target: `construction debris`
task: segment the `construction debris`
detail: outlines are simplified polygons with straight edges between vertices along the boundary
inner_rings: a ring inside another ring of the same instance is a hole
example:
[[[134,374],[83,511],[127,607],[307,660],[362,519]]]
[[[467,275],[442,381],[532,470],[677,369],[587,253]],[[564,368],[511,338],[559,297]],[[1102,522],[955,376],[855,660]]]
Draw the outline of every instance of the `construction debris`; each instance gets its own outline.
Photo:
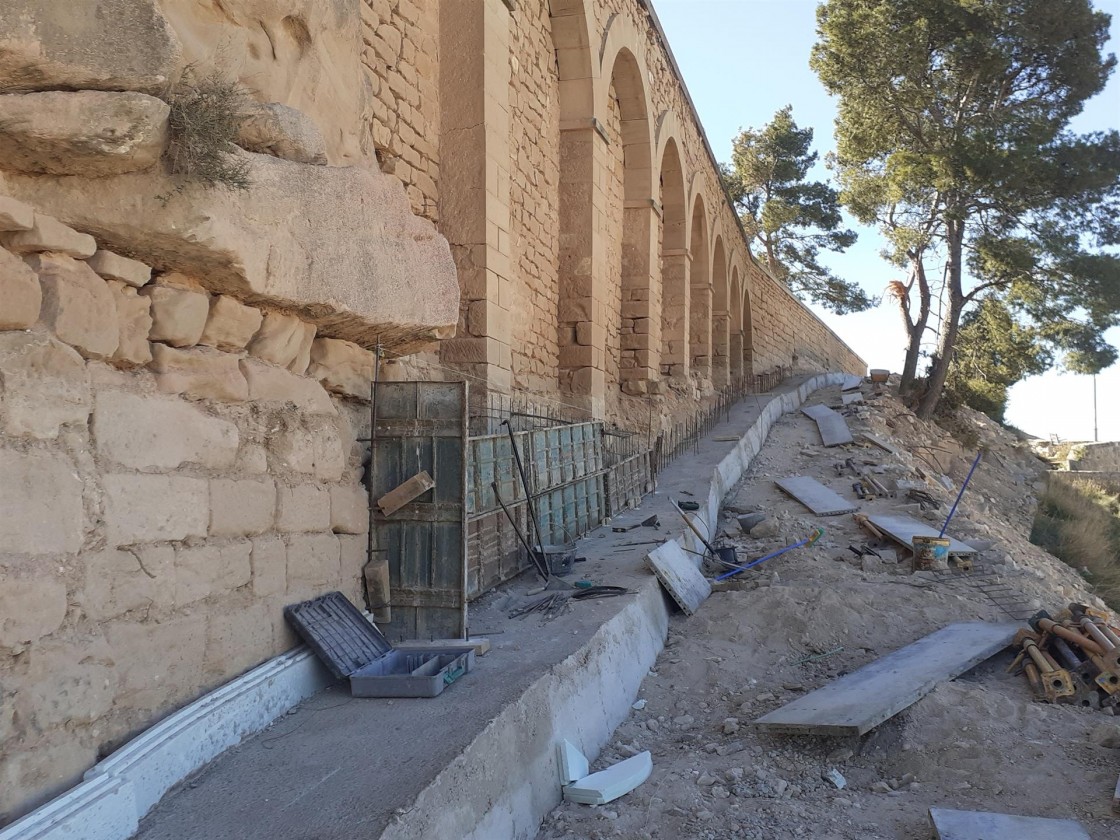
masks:
[[[603,770],[584,777],[563,787],[563,796],[565,800],[588,805],[604,805],[629,793],[645,781],[652,772],[652,754],[648,751],[644,751]]]
[[[1102,611],[1077,603],[1072,603],[1055,620],[1045,611],[1040,611],[1030,619],[1031,630],[1019,630],[1013,642],[1022,650],[1007,670],[1023,673],[1035,695],[1046,702],[1076,705],[1095,709],[1120,707],[1120,630],[1109,624],[1109,616]]]
[[[402,483],[392,490],[380,497],[377,501],[377,505],[384,516],[389,516],[434,487],[435,483],[428,471],[422,471]]]
[[[815,479],[803,476],[792,476],[774,480],[778,487],[801,503],[818,516],[834,516],[855,511],[856,507],[839,495]]]
[[[832,447],[855,442],[846,422],[841,415],[827,406],[820,405],[805,406],[800,411],[815,421],[821,436],[822,442],[825,447]]]
[[[680,545],[673,541],[667,541],[647,555],[647,561],[659,581],[673,599],[687,615],[692,616],[711,593],[711,585],[697,568],[695,563],[685,554]]]
[[[1077,821],[1065,819],[1049,819],[1017,816],[986,812],[977,812],[932,808],[928,812],[938,840],[1090,840],[1090,836]]]

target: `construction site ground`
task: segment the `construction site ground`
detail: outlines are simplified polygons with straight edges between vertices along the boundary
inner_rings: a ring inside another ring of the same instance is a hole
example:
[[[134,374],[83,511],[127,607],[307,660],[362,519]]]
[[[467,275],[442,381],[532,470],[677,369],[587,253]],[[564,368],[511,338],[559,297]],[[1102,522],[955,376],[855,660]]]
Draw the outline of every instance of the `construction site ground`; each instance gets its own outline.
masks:
[[[645,749],[653,753],[652,777],[630,794],[599,808],[564,802],[544,821],[539,840],[567,838],[749,838],[753,840],[924,840],[934,836],[927,812],[932,807],[1079,820],[1093,839],[1120,838],[1120,820],[1110,810],[1120,764],[1120,726],[1109,712],[1035,701],[1023,676],[1005,673],[1013,653],[1000,654],[935,691],[862,737],[840,738],[767,734],[752,730],[751,721],[949,623],[972,620],[1010,621],[1045,607],[1053,612],[1074,600],[1102,606],[1075,571],[1028,542],[1036,495],[1044,485],[1046,466],[1021,439],[973,411],[958,412],[957,433],[986,452],[948,531],[982,549],[973,572],[912,572],[907,551],[896,552],[901,562],[853,553],[871,539],[848,515],[819,518],[776,488],[773,479],[791,475],[813,476],[868,513],[902,512],[940,527],[975,454],[938,426],[920,421],[889,393],[879,397],[865,384],[866,403],[845,409],[857,443],[825,450],[812,420],[798,412],[782,417],[738,487],[724,501],[721,536],[747,561],[804,538],[821,525],[827,532],[815,545],[786,553],[719,586],[694,617],[674,616],[666,648],[646,678],[633,711],[592,766],[593,772]],[[849,457],[885,478],[921,479],[924,490],[943,503],[938,511],[921,512],[905,498],[854,499],[851,470],[836,469]],[[772,537],[753,539],[741,533],[735,515],[757,511],[772,517]],[[808,401],[842,408],[839,387],[819,391]],[[897,456],[860,440],[860,432],[871,432],[900,450]],[[843,789],[825,777],[834,769],[843,777]],[[941,474],[952,478],[953,491],[941,483]]]

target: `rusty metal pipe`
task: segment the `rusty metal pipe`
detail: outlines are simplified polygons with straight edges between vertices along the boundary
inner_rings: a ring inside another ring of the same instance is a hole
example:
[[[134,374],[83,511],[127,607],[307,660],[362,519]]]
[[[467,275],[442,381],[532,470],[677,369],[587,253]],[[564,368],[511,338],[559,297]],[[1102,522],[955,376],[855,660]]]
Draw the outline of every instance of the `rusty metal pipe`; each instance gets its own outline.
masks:
[[[1081,627],[1085,630],[1087,635],[1097,642],[1100,646],[1106,650],[1112,650],[1115,646],[1092,620],[1092,619],[1086,616],[1080,620]]]
[[[1038,646],[1033,640],[1027,639],[1023,641],[1023,649],[1028,654],[1039,671],[1045,673],[1057,670],[1056,666],[1052,664],[1048,657]]]
[[[1085,666],[1087,660],[1080,658],[1069,644],[1064,640],[1060,638],[1055,638],[1051,640],[1051,648],[1056,654],[1055,658],[1066,668],[1072,670],[1077,670]]]
[[[1041,678],[1038,667],[1032,662],[1028,662],[1023,668],[1032,689],[1040,697],[1043,693]]]
[[[1093,640],[1071,629],[1064,627],[1049,619],[1039,619],[1038,624],[1039,629],[1062,638],[1071,643],[1076,645],[1088,653],[1102,656],[1104,649]]]
[[[1098,625],[1101,632],[1112,642],[1114,647],[1120,647],[1120,638],[1113,629],[1106,624],[1102,624]]]

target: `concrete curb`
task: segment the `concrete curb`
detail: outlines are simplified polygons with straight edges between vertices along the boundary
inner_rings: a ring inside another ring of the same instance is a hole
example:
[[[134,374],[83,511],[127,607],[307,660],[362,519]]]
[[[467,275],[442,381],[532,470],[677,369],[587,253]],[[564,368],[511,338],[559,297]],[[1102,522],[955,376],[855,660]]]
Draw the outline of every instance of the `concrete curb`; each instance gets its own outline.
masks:
[[[574,742],[588,757],[596,757],[628,712],[644,678],[663,648],[670,610],[652,575],[626,607],[599,628],[586,645],[537,679],[516,702],[509,704],[418,796],[414,804],[380,835],[383,840],[458,836],[468,840],[533,837],[542,819],[560,800],[555,743],[561,736]],[[173,786],[246,737],[265,728],[279,716],[334,681],[307,648],[302,647],[274,658],[168,717],[86,772],[81,784],[0,831],[0,840],[126,840],[136,832],[140,820]],[[843,373],[812,376],[797,389],[771,398],[753,425],[711,474],[707,502],[698,513],[711,534],[718,519],[720,502],[747,469],[777,418],[797,408],[813,390],[842,382]],[[700,549],[696,537],[686,530],[676,538],[683,546]]]

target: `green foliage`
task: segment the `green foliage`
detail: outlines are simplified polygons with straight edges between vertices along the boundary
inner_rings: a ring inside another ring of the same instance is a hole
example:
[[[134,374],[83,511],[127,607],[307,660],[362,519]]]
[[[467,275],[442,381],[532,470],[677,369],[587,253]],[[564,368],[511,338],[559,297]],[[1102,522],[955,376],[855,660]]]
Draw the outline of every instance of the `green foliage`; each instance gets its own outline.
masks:
[[[234,142],[248,111],[248,99],[240,85],[225,78],[216,71],[200,76],[195,66],[187,66],[178,84],[171,88],[166,98],[169,106],[169,143],[165,157],[171,173],[182,177],[183,181],[173,192],[181,191],[187,183],[197,183],[207,188],[222,187],[231,190],[247,190],[251,185],[248,160],[235,154]]]
[[[800,129],[793,120],[791,105],[777,111],[771,122],[759,130],[744,129],[734,141],[732,164],[721,166],[721,174],[745,227],[761,247],[767,267],[797,294],[806,296],[840,314],[868,309],[872,302],[858,285],[839,278],[820,262],[820,251],[843,252],[855,242],[856,234],[843,228],[838,193],[828,183],[808,181],[808,173],[819,157],[811,149],[813,129]]]
[[[946,396],[984,413],[998,422],[1003,422],[1009,387],[1025,377],[1041,373],[1051,365],[1052,355],[1036,330],[1020,325],[1005,305],[995,297],[988,297],[963,317],[959,338],[946,380]]]
[[[1102,54],[1110,17],[1094,10],[1089,0],[829,0],[818,9],[818,34],[811,63],[829,92],[838,97],[836,168],[843,202],[861,222],[878,225],[890,243],[888,258],[901,265],[929,251],[945,258],[945,314],[940,324],[937,357],[919,413],[931,417],[947,377],[962,317],[979,297],[998,296],[1020,322],[1037,330],[1036,337],[1073,369],[1090,372],[1111,364],[1117,355],[1103,340],[1103,331],[1120,322],[1120,258],[1108,248],[1120,243],[1120,135],[1115,131],[1079,136],[1068,132],[1068,123],[1087,99],[1102,90],[1116,59]],[[909,341],[922,340],[918,329]]]

